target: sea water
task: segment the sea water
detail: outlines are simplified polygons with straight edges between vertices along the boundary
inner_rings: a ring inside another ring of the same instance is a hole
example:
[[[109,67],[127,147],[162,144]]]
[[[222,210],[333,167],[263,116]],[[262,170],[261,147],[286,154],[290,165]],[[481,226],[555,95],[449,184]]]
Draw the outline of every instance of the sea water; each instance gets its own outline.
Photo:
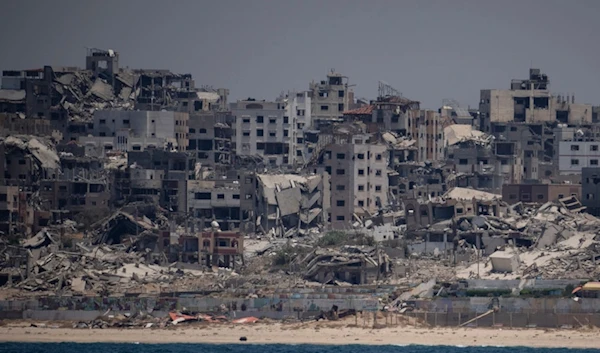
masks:
[[[148,344],[130,343],[124,344],[98,343],[0,343],[0,353],[33,353],[37,352],[44,353],[526,353],[530,352],[541,353],[556,353],[568,351],[570,353],[600,353],[600,349],[531,348],[525,347],[511,347],[489,346],[482,347],[472,346],[467,347],[461,346],[447,346],[391,345],[374,346],[368,345],[344,345],[340,346],[328,345],[294,345],[272,344],[236,344],[232,345],[214,344]]]

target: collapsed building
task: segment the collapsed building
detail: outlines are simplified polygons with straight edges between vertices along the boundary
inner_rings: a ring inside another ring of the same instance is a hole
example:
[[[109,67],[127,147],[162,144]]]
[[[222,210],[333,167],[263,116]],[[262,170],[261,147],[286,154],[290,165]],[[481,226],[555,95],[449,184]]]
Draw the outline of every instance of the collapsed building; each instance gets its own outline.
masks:
[[[244,196],[241,205],[242,215],[247,231],[259,231],[263,234],[270,234],[277,237],[288,237],[298,235],[306,235],[309,230],[323,225],[327,223],[330,204],[329,175],[315,175],[305,176],[290,174],[264,174],[246,173],[242,179],[241,192]]]
[[[381,249],[349,246],[345,246],[342,250],[326,249],[317,249],[304,256],[297,257],[291,264],[291,268],[305,268],[304,273],[305,278],[324,284],[336,284],[341,285],[345,283],[357,285],[373,283],[390,275],[392,271],[392,264],[390,258]]]
[[[85,68],[45,66],[41,69],[29,70],[6,70],[2,72],[2,86],[0,90],[0,111],[8,113],[21,113],[28,118],[46,119],[50,121],[51,128],[67,141],[72,141],[90,134],[93,127],[92,118],[96,110],[130,110],[155,111],[167,110],[191,114],[197,112],[227,110],[227,97],[229,93],[227,89],[214,89],[210,87],[196,88],[191,74],[175,74],[168,70],[151,70],[122,68],[119,64],[119,53],[113,50],[90,48],[87,53]]]
[[[471,186],[477,189],[501,193],[502,183],[519,183],[523,177],[523,166],[522,159],[518,154],[519,148],[515,144],[502,141],[495,141],[494,137],[473,129],[471,125],[452,124],[445,128],[445,142],[448,164],[453,163],[453,174],[447,178],[448,187],[466,187]]]
[[[28,236],[37,231],[39,226],[45,224],[48,220],[48,215],[42,212],[39,206],[39,191],[43,180],[57,177],[61,171],[60,160],[57,152],[52,143],[45,139],[40,137],[14,135],[0,141],[0,155],[4,156],[4,162],[0,164],[0,182],[3,191],[0,195],[2,205],[0,211],[0,226],[5,233],[12,236],[18,234]]]

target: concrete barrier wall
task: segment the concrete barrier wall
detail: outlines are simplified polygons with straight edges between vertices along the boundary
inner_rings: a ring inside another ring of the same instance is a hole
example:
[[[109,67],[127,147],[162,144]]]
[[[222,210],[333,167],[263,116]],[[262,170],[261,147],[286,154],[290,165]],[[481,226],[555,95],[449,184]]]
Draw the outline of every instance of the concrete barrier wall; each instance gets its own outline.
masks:
[[[576,328],[589,325],[596,326],[600,326],[600,315],[594,314],[565,314],[543,313],[513,313],[497,312],[478,319],[467,325],[467,327],[507,327],[505,328],[520,327],[557,328]],[[406,314],[411,317],[415,317],[420,321],[426,322],[432,326],[457,327],[483,313],[469,313],[465,314],[459,313],[415,312]]]
[[[499,297],[500,312],[527,313],[600,313],[600,298],[584,298],[576,302],[569,298],[525,298],[511,297],[507,298]],[[492,298],[484,297],[473,297],[471,298],[437,298],[433,300],[422,300],[416,301],[416,307],[420,311],[447,313],[482,313],[488,311]]]
[[[536,279],[518,280],[496,280],[474,279],[467,280],[469,288],[476,289],[507,289],[518,288],[521,286],[525,289],[536,289],[540,290],[545,289],[551,289],[564,288],[569,285],[577,286],[583,280],[540,280]]]
[[[340,309],[377,310],[378,299],[370,297],[353,297],[343,296],[339,298],[331,295],[325,295],[320,298],[310,299],[301,299],[283,298],[279,296],[243,299],[235,298],[212,298],[208,297],[198,298],[185,297],[177,298],[148,298],[110,297],[106,298],[98,297],[48,297],[25,301],[0,301],[0,312],[23,312],[27,310],[38,310],[51,311],[56,310],[87,311],[100,311],[104,312],[109,309],[113,312],[136,312],[141,311],[151,313],[155,311],[167,312],[184,308],[194,311],[205,312],[220,311],[223,306],[229,311],[258,311],[262,312],[281,311],[289,311],[318,312],[322,310],[330,310],[335,304]]]

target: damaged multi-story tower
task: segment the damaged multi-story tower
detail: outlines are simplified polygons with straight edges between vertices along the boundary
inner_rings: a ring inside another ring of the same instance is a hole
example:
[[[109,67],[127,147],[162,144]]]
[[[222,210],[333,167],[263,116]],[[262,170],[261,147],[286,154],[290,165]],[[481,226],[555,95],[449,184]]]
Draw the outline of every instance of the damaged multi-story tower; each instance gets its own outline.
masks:
[[[291,174],[267,174],[245,173],[241,179],[241,211],[244,225],[243,229],[248,232],[259,231],[264,234],[269,234],[280,237],[287,237],[307,234],[310,229],[327,224],[328,214],[330,210],[330,179],[328,174],[310,175],[306,176]]]
[[[309,92],[311,100],[311,105],[313,125],[317,129],[323,126],[329,125],[332,123],[343,121],[343,112],[347,110],[354,99],[353,94],[349,89],[348,81],[348,77],[331,70],[326,79],[318,82],[311,82],[309,86]]]
[[[580,127],[590,125],[593,120],[593,110],[591,105],[575,102],[574,95],[553,95],[550,90],[550,82],[549,77],[538,69],[530,69],[528,79],[512,80],[510,89],[491,89],[481,90],[479,109],[479,122],[480,130],[494,136],[500,141],[519,143],[519,149],[523,151],[523,166],[524,179],[529,180],[550,179],[555,177],[559,174],[553,161],[556,157],[555,143],[559,140],[553,132],[557,124]]]
[[[356,217],[376,212],[376,211],[388,206],[388,147],[373,135],[367,133],[365,124],[359,123],[352,124],[334,124],[323,130],[319,136],[319,146],[311,164],[314,171],[321,173],[326,173],[331,176],[331,209],[329,218],[333,229],[348,229]]]

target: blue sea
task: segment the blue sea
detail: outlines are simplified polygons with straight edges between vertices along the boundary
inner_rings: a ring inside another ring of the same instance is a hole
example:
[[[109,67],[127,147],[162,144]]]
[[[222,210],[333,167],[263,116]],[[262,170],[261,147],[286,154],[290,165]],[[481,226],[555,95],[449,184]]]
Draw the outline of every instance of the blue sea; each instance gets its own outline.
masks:
[[[13,353],[134,353],[397,353],[526,353],[530,352],[541,353],[556,353],[568,351],[570,353],[600,353],[600,349],[559,349],[515,347],[468,347],[446,346],[419,346],[415,345],[399,346],[388,345],[384,346],[356,345],[335,346],[331,345],[287,345],[275,344],[265,345],[243,344],[228,345],[196,344],[121,344],[89,343],[85,344],[73,343],[0,343],[0,352]]]

